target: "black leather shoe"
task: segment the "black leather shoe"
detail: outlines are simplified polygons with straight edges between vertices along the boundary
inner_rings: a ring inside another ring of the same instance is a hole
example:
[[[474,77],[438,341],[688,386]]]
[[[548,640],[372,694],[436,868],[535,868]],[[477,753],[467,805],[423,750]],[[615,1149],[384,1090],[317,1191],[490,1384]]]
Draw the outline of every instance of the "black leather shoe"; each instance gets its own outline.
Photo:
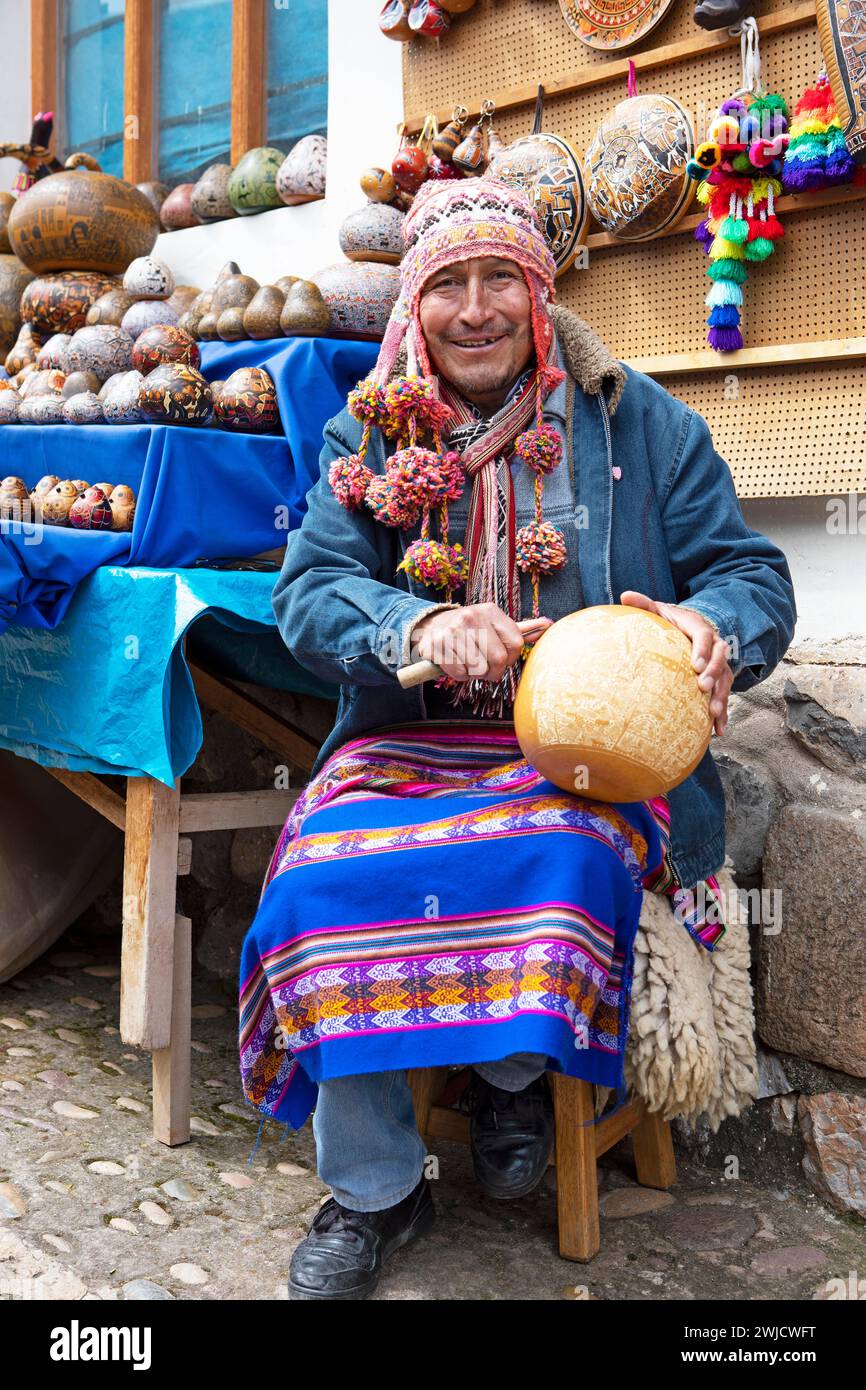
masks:
[[[545,1174],[553,1148],[554,1134],[553,1104],[548,1083],[543,1075],[520,1092],[510,1092],[492,1085],[475,1072],[461,1101],[470,1114],[470,1144],[476,1178],[485,1193],[492,1198],[507,1200],[525,1196],[536,1188]]]
[[[288,1283],[289,1299],[361,1299],[367,1297],[377,1285],[384,1261],[394,1252],[428,1230],[435,1218],[430,1181],[423,1175],[413,1192],[395,1206],[374,1212],[360,1212],[343,1207],[333,1197],[325,1202],[315,1216],[308,1235],[293,1252]]]

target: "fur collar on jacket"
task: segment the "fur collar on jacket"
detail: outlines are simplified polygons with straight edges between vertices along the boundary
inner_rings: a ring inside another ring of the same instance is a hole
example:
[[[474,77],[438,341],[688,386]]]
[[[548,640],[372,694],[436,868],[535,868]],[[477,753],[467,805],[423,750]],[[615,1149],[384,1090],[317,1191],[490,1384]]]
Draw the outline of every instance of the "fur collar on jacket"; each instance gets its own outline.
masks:
[[[615,412],[626,382],[626,373],[621,363],[614,358],[605,345],[582,318],[564,307],[554,306],[552,316],[557,336],[569,374],[585,393],[594,394],[608,387],[607,400],[610,415]],[[404,343],[399,350],[391,377],[402,375],[406,369],[406,351]]]

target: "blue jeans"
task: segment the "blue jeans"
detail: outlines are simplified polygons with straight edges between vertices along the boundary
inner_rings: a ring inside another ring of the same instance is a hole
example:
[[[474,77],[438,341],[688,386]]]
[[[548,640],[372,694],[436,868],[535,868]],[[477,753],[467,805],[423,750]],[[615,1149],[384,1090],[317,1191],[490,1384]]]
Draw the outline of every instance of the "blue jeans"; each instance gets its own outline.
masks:
[[[416,1127],[412,1096],[405,1070],[393,1070],[338,1078],[320,1083],[313,1122],[319,1176],[330,1188],[338,1203],[355,1211],[378,1211],[397,1204],[413,1190],[421,1178],[428,1151]],[[548,1058],[544,1053],[517,1053],[498,1061],[476,1064],[474,1068],[486,1081],[507,1091],[521,1091],[546,1070]]]

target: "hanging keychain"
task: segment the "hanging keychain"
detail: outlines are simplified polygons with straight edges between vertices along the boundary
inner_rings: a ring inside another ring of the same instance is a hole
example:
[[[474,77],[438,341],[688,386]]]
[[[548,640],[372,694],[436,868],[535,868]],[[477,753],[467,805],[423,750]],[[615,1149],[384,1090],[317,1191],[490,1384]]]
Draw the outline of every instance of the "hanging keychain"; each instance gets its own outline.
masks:
[[[494,127],[492,118],[496,107],[492,100],[487,99],[482,103],[481,112],[481,121],[487,120],[486,136],[485,167],[498,155],[504,150],[505,146]]]
[[[452,163],[466,175],[477,175],[482,173],[486,163],[486,133],[484,125],[484,114],[479,119],[471,128],[468,134],[453,152]]]
[[[463,130],[469,113],[466,107],[459,105],[453,109],[451,121],[433,140],[432,145],[433,153],[446,164],[450,164],[455,151],[463,139]]]

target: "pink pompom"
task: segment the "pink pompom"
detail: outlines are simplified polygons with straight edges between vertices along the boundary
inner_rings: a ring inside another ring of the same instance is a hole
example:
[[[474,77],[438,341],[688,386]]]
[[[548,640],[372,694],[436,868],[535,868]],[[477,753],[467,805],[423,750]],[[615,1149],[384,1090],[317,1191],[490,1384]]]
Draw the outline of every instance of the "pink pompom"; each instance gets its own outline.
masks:
[[[535,472],[540,475],[550,473],[562,460],[562,441],[560,435],[548,425],[528,430],[517,437],[515,441],[515,453]]]
[[[419,539],[411,543],[397,568],[428,587],[453,589],[466,580],[468,569],[468,564],[462,548],[459,544],[452,546],[433,539]]]
[[[357,509],[364,502],[368,486],[373,476],[372,472],[362,461],[358,454],[335,459],[329,469],[328,477],[329,483],[338,501],[349,510]]]
[[[422,502],[399,486],[395,486],[394,480],[387,474],[372,476],[367,486],[365,502],[375,518],[384,524],[400,528],[409,528],[417,522],[422,510]]]
[[[384,400],[387,417],[384,427],[388,436],[395,437],[405,432],[410,419],[414,421],[417,428],[433,431],[442,430],[452,419],[452,411],[435,396],[432,383],[425,377],[399,377],[387,383],[384,389]]]
[[[542,521],[531,523],[519,529],[516,536],[516,564],[522,572],[548,573],[562,567],[567,561],[567,550],[563,533],[551,523]]]
[[[459,456],[454,451],[442,455],[418,446],[409,446],[395,452],[387,464],[387,475],[397,489],[409,500],[417,501],[420,505],[429,506],[458,498],[463,491],[464,477]]]
[[[364,379],[348,394],[347,406],[351,415],[361,423],[366,423],[374,426],[383,424],[387,416],[387,408],[384,389],[371,380]]]

